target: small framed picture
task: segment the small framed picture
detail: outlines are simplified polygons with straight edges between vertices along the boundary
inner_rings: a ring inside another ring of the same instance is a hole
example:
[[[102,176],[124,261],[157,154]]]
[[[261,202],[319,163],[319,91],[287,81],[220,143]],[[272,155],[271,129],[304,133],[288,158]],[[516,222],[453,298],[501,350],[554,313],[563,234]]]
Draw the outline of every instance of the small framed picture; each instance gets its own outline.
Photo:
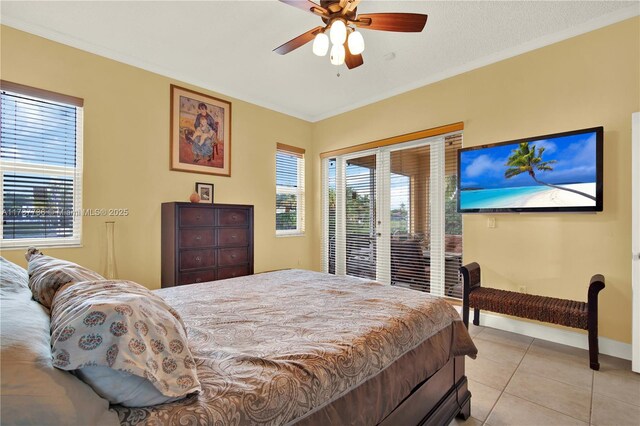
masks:
[[[213,184],[197,182],[195,188],[196,193],[200,196],[200,203],[207,203],[212,204],[214,197],[214,186]]]

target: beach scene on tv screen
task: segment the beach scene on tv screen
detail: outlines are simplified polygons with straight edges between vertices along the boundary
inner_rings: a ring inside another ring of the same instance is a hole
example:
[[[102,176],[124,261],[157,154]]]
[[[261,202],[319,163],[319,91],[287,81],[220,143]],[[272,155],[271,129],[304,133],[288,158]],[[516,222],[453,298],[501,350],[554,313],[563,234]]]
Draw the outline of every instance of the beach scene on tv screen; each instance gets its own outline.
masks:
[[[460,163],[460,209],[552,208],[559,207],[596,207],[596,132],[590,132],[581,134],[526,141],[461,152]]]

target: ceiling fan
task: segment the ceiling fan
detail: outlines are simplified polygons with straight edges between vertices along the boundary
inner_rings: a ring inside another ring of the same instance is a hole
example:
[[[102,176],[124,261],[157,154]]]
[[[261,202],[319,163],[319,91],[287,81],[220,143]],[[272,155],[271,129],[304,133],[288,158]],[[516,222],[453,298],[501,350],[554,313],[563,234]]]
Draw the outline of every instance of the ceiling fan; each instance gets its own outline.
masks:
[[[308,0],[278,0],[284,3],[317,15],[322,18],[325,25],[314,28],[298,36],[273,50],[282,55],[290,52],[313,40],[313,53],[319,56],[327,55],[331,41],[330,59],[332,64],[337,65],[346,64],[347,68],[352,69],[363,64],[363,59],[361,54],[364,50],[364,40],[361,34],[354,27],[363,29],[400,32],[421,32],[425,26],[428,16],[423,14],[407,13],[387,13],[357,14],[356,9],[361,0],[321,0],[320,5]]]

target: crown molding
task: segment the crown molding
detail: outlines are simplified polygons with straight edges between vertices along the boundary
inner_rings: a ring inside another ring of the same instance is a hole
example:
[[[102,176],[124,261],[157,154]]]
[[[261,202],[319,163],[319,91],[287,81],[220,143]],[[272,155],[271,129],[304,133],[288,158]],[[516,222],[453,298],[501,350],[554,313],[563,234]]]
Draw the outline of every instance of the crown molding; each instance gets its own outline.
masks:
[[[163,67],[117,51],[90,43],[72,36],[10,17],[3,16],[0,21],[1,24],[85,51],[101,56],[188,84],[243,101],[312,123],[318,122],[410,91],[461,74],[559,42],[640,15],[640,5],[634,5],[590,20],[576,26],[551,34],[546,35],[519,45],[449,69],[431,76],[389,91],[385,91],[361,101],[344,106],[321,114],[311,115],[285,108],[279,105],[261,100],[248,93],[236,90],[231,90],[223,86],[213,86],[198,79]]]
[[[248,93],[229,89],[222,86],[215,86],[188,75],[167,69],[160,65],[148,62],[132,56],[101,46],[90,43],[78,38],[11,17],[2,16],[0,24],[87,52],[169,78],[179,83],[193,86],[210,91],[225,97],[229,97],[246,102],[305,121],[312,122],[312,116],[284,108],[278,105],[260,100]]]
[[[474,70],[535,50],[614,24],[640,15],[640,5],[628,7],[588,21],[574,27],[541,37],[511,48],[504,50],[447,70],[390,91],[383,92],[359,102],[345,106],[333,111],[311,117],[311,122],[318,122],[392,97]]]

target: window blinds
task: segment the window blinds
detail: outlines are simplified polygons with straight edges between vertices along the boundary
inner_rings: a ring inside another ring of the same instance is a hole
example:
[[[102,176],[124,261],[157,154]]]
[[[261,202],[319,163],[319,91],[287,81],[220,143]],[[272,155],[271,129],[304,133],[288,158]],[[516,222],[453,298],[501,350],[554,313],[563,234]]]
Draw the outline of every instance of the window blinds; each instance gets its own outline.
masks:
[[[81,100],[69,97],[71,104],[58,101],[68,100],[62,95],[53,96],[54,100],[34,96],[40,94],[46,96],[49,92],[31,88],[18,92],[22,86],[3,82],[0,94],[0,161],[3,217],[2,228],[2,247],[21,247],[30,245],[49,246],[76,245],[80,243],[81,226],[82,126],[82,113]]]
[[[441,236],[438,225],[439,210],[434,186],[439,170],[433,168],[438,166],[438,151],[435,143],[395,150],[390,153],[390,230],[391,284],[428,292],[438,293],[436,284],[440,279],[436,252]]]
[[[445,290],[445,296],[462,299],[462,277],[458,269],[462,266],[463,243],[462,232],[462,215],[457,212],[457,197],[459,196],[458,183],[458,167],[457,156],[458,150],[462,148],[462,134],[458,133],[445,137],[444,149],[445,153],[444,170],[444,213],[445,217],[444,230],[445,276],[444,280]]]
[[[282,144],[278,144],[276,154],[276,235],[292,235],[304,233],[305,227],[305,213],[304,209],[305,189],[305,176],[304,155],[305,151],[303,149]]]
[[[347,159],[345,165],[345,232],[346,274],[363,278],[376,279],[377,235],[376,203],[377,199],[376,188],[376,154]]]
[[[323,265],[326,265],[325,269],[328,273],[335,274],[336,272],[336,204],[336,160],[333,158],[322,161],[322,192],[322,203],[323,212],[322,216],[323,226],[322,243],[323,247],[322,254],[322,259]]]
[[[461,297],[461,282],[458,271],[462,257],[461,218],[456,211],[457,183],[457,151],[461,146],[462,134],[456,133],[325,159],[323,163],[323,222],[325,231],[323,237],[323,263],[327,272],[341,274],[340,264],[343,260],[346,266],[342,273],[376,280],[390,284],[449,297]]]

